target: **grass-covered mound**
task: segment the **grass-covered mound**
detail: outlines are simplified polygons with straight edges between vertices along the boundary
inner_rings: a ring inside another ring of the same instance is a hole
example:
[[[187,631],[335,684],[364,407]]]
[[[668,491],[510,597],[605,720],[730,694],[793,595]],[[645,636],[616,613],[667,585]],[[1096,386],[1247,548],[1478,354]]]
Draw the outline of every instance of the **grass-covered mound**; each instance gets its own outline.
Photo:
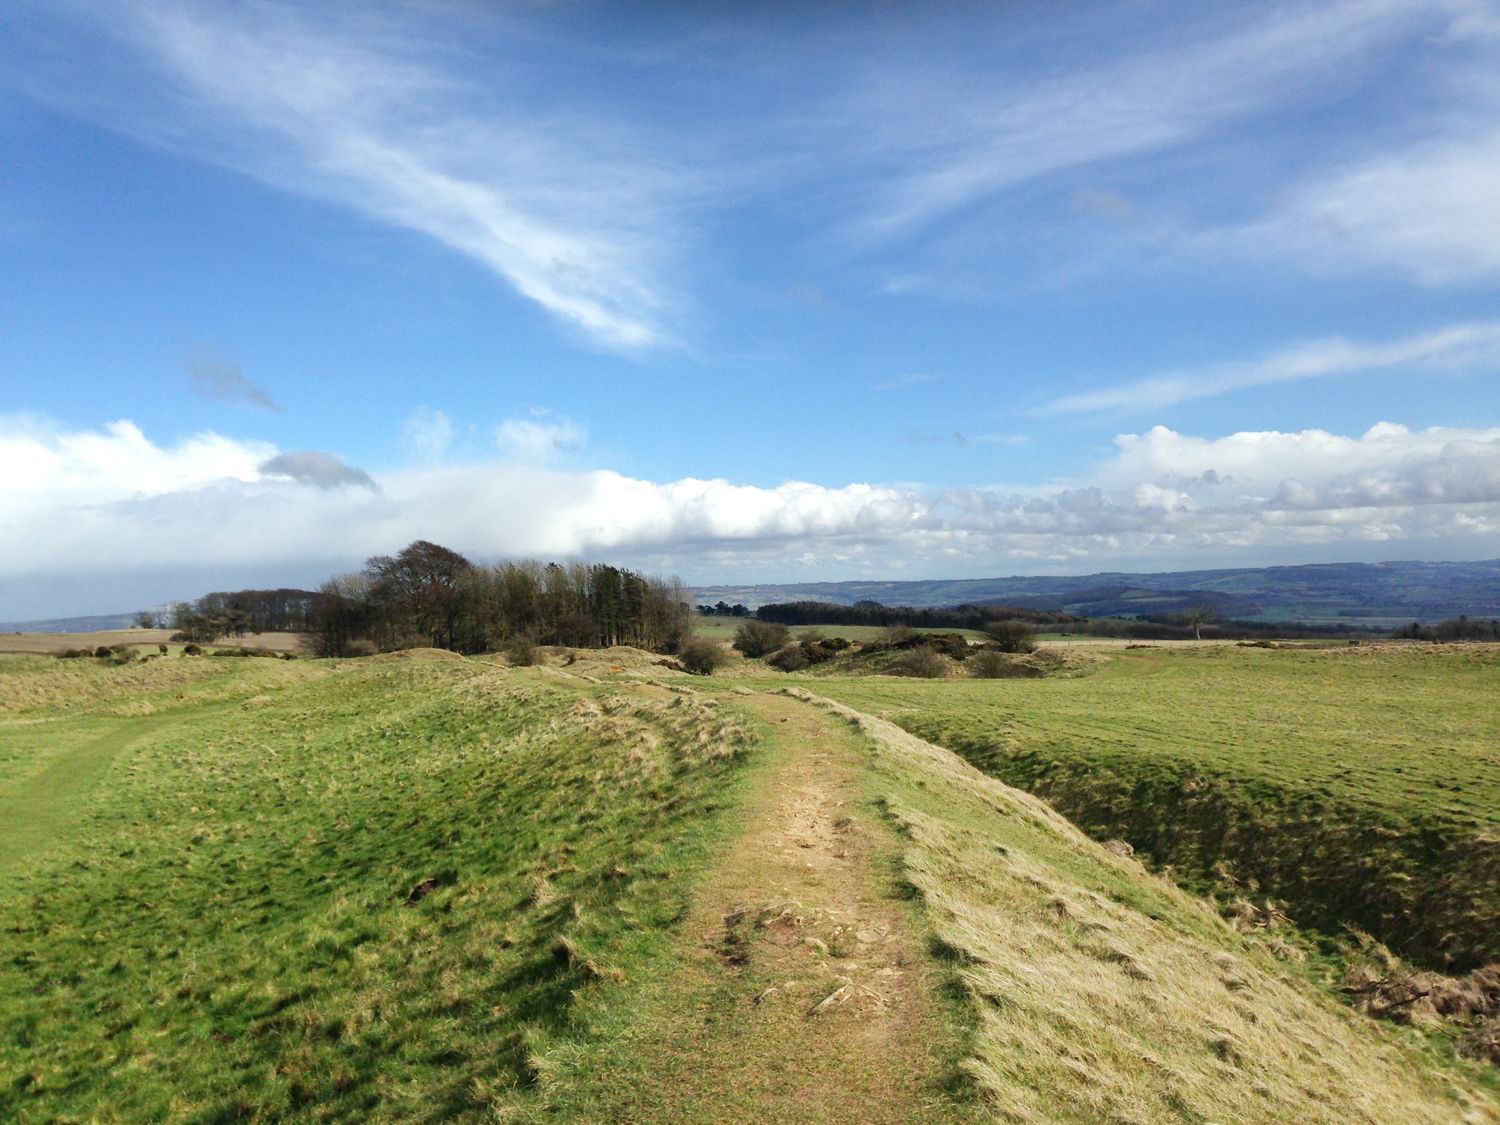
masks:
[[[1365,647],[1328,650],[1217,647],[1120,651],[1082,678],[1011,681],[819,681],[817,689],[957,751],[978,766],[1013,785],[1042,794],[1096,839],[1122,838],[1202,891],[1237,888],[1282,899],[1297,923],[1336,937],[1352,922],[1416,964],[1462,971],[1500,958],[1500,762],[1493,737],[1500,724],[1500,647]]]
[[[411,656],[341,664],[266,661],[154,662],[144,668],[70,669],[63,663],[13,665],[0,679],[0,805],[50,770],[74,788],[74,809],[48,807],[66,822],[0,861],[0,1119],[16,1120],[422,1119],[488,1115],[525,1100],[536,1057],[570,1036],[586,1034],[589,1006],[654,969],[730,801],[750,729],[709,703],[637,685],[624,696],[611,687],[479,662]],[[100,774],[64,768],[118,742]]]
[[[1044,802],[983,775],[951,753],[876,718],[830,703],[827,707],[858,725],[872,742],[873,792],[904,837],[903,877],[923,904],[938,944],[971,1004],[975,1026],[967,1070],[999,1120],[1015,1122],[1455,1122],[1500,1120],[1500,1106],[1459,1070],[1445,1071],[1418,1040],[1359,1016],[1292,974],[1257,939],[1234,932],[1209,907],[1085,836]]]

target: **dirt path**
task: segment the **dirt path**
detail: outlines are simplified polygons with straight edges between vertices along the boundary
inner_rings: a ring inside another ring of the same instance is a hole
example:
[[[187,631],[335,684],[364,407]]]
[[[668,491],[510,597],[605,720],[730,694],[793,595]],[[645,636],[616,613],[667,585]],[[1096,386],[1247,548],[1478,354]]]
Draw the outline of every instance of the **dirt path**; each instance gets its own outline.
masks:
[[[656,1062],[607,1112],[613,1121],[675,1121],[924,1122],[966,1119],[944,1089],[954,1063],[940,1052],[956,1038],[933,996],[939,982],[913,930],[913,914],[895,894],[891,873],[896,838],[863,803],[861,765],[865,751],[856,733],[827,714],[785,696],[759,696],[743,701],[771,727],[774,759],[745,812],[747,828],[701,886],[683,932],[692,949],[689,970],[673,981],[648,1024],[653,1032],[630,1046]]]

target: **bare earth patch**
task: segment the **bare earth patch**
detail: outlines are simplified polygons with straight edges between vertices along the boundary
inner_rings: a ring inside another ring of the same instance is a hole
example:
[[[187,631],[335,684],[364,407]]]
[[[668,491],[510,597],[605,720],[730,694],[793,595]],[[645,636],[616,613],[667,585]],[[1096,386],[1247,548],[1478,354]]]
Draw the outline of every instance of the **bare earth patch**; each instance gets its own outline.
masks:
[[[757,696],[744,702],[771,725],[777,757],[744,812],[746,828],[701,885],[683,932],[690,951],[688,970],[672,980],[644,1025],[652,1030],[630,1044],[630,1054],[655,1060],[601,1107],[613,1121],[758,1119],[830,1122],[967,1121],[977,1107],[955,1102],[948,1081],[954,1062],[938,1057],[933,1046],[956,1038],[933,994],[940,983],[937,970],[925,961],[908,904],[894,898],[888,866],[895,851],[895,837],[864,808],[860,761],[864,750],[856,733],[821,712],[786,697]]]

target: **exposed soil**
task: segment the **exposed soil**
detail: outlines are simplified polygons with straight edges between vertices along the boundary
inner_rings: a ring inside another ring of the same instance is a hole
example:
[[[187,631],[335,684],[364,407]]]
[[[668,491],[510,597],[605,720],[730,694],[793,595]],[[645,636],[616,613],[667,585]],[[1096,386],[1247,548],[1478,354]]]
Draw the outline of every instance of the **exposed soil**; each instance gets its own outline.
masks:
[[[758,696],[742,701],[772,725],[777,758],[746,809],[746,829],[703,883],[683,932],[693,951],[694,968],[674,991],[693,1009],[682,1013],[670,1043],[659,1044],[664,1065],[638,1094],[640,1107],[623,1108],[625,1121],[665,1114],[680,1120],[740,1120],[748,1110],[776,1120],[839,1122],[906,1122],[962,1119],[964,1111],[943,1088],[945,1066],[930,1046],[953,1036],[938,1029],[940,1014],[930,991],[938,983],[925,963],[907,906],[895,897],[887,868],[896,840],[869,810],[861,807],[860,740],[853,731],[821,711],[784,696]]]

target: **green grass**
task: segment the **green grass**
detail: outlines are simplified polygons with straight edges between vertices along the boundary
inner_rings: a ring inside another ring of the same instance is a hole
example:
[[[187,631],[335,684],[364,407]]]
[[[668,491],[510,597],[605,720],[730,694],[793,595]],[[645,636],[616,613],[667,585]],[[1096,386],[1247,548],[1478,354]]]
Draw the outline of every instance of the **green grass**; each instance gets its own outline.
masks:
[[[539,1060],[589,1028],[577,1015],[659,968],[700,867],[737,799],[750,728],[707,703],[637,686],[624,696],[607,687],[473,661],[414,657],[342,664],[240,660],[81,671],[56,662],[7,667],[0,684],[12,719],[0,722],[0,761],[9,762],[13,800],[26,783],[77,764],[54,808],[6,807],[8,818],[66,816],[66,832],[40,831],[12,855],[0,900],[0,1119],[223,1120],[294,1116],[330,1120],[481,1117],[526,1103]],[[69,689],[87,703],[58,714],[54,701]],[[163,709],[130,716],[127,700]]]
[[[892,724],[844,709],[872,743],[873,786],[905,839],[904,871],[977,1022],[966,1069],[997,1120],[1012,1122],[1384,1122],[1496,1120],[1500,1107],[1483,1088],[1482,1068],[1440,1057],[1411,1034],[1370,1024],[1291,972],[1257,936],[1235,934],[1204,904],[1087,838],[1042,801],[980,775],[951,754],[912,737]]]
[[[1412,960],[1464,968],[1500,957],[1500,763],[1493,733],[1500,728],[1500,649],[1421,646],[1302,650],[1217,647],[1114,650],[1088,676],[1037,680],[963,680],[819,679],[815,689],[958,751],[975,764],[1014,785],[1042,793],[1096,838],[1122,837],[1203,891],[1221,882],[1221,862],[1240,880],[1287,900],[1297,921],[1335,936],[1347,920],[1371,931]]]
[[[800,684],[955,747],[984,769],[1045,792],[1094,834],[1144,841],[1207,886],[1214,857],[1341,913],[1379,903],[1404,912],[1385,921],[1459,935],[1439,950],[1473,950],[1494,937],[1500,764],[1495,758],[1497,650],[1418,647],[1388,650],[1136,649],[1070,655],[1070,677],[991,681],[777,676],[737,661],[734,676],[671,682],[652,657],[618,651],[529,670],[431,652],[346,662],[168,658],[134,665],[0,656],[0,1121],[590,1119],[595,1108],[669,1106],[764,1106],[752,1088],[797,1091],[778,1077],[778,1050],[795,1055],[803,1017],[783,1036],[745,1024],[743,1001],[684,938],[700,883],[721,869],[770,757],[828,744],[830,732],[783,713],[747,720],[743,692]],[[964,1087],[1001,1121],[1458,1120],[1500,1120],[1476,1072],[1411,1031],[1370,1024],[1275,958],[1276,942],[1231,931],[1210,907],[1089,840],[1048,806],[876,718],[826,714],[827,723],[857,723],[860,805],[900,834],[887,857],[932,948],[921,969],[955,985],[933,1023],[934,1057],[963,1060]],[[710,1079],[748,1064],[755,1082],[720,1098]],[[645,1074],[663,1088],[654,1102],[607,1086]],[[683,1074],[719,1046],[738,1055],[717,1071]],[[756,855],[791,846],[763,816]]]

